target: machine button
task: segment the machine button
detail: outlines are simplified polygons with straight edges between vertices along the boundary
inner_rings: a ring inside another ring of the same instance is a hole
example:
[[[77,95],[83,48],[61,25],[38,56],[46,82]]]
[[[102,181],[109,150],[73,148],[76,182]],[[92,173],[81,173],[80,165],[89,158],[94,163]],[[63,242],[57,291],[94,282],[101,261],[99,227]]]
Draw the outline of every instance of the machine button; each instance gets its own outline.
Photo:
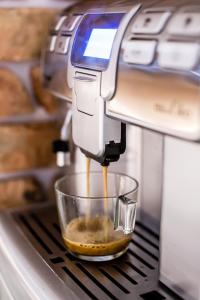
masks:
[[[196,36],[200,35],[200,28],[199,24],[200,20],[200,13],[192,13],[182,12],[184,13],[180,13],[175,16],[174,17],[170,23],[168,28],[168,32],[171,34],[180,35],[187,35]]]
[[[133,25],[131,31],[133,32],[131,33],[142,34],[157,34],[162,30],[171,14],[170,12],[156,13],[157,12],[153,13],[147,13],[139,15]]]
[[[58,30],[59,30],[63,23],[67,18],[67,16],[62,16],[58,21],[55,27],[56,32]]]
[[[55,49],[55,47],[57,36],[53,36],[49,38],[48,50],[51,52],[53,52]]]
[[[173,42],[172,42],[164,42],[159,45],[158,50],[159,55],[158,56],[158,62],[161,67],[182,70],[186,70],[188,71],[193,69],[197,64],[199,60],[200,54],[199,56],[200,50],[200,45],[196,43]]]
[[[55,52],[61,54],[66,54],[68,50],[69,46],[70,38],[71,37],[61,36],[59,37],[58,38],[56,43]]]
[[[64,23],[62,27],[62,31],[73,31],[76,25],[81,17],[80,15],[78,16],[74,16],[67,18],[67,19]]]
[[[149,65],[153,61],[155,53],[157,43],[156,41],[152,41],[134,40],[129,40],[131,41],[127,41],[124,45],[124,51],[123,60],[128,63],[138,64]]]

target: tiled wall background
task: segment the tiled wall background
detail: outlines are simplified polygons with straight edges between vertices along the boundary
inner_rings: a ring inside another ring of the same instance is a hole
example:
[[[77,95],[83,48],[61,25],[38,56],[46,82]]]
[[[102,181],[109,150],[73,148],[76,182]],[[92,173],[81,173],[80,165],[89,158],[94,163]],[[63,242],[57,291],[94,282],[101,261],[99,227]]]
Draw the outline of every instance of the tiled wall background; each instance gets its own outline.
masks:
[[[61,9],[70,5],[74,1],[46,0],[26,0],[4,1],[0,0],[0,5],[0,210],[25,204],[43,201],[49,197],[52,193],[53,181],[60,171],[56,168],[55,161],[55,156],[52,152],[51,148],[52,140],[58,138],[61,124],[63,108],[65,104],[56,99],[47,92],[42,86],[42,79],[40,65],[40,60],[41,50],[45,42],[50,25]]]

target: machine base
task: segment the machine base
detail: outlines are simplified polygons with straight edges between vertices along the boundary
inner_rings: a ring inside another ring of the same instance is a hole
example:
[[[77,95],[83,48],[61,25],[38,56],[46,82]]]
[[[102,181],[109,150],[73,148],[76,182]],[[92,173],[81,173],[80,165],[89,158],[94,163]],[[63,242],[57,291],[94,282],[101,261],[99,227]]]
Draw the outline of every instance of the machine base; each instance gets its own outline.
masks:
[[[15,210],[5,214],[0,215],[0,266],[3,278],[10,292],[18,299],[37,299],[44,300],[48,299],[55,300],[87,300],[91,299],[100,300],[143,300],[181,299],[172,292],[159,284],[158,280],[159,276],[158,268],[159,260],[159,237],[139,223],[136,224],[132,239],[126,252],[122,256],[111,261],[88,262],[80,260],[69,253],[66,248],[63,242],[57,217],[56,207],[53,205],[34,206],[36,207]],[[110,259],[114,257],[106,257]],[[29,294],[33,291],[33,295]]]

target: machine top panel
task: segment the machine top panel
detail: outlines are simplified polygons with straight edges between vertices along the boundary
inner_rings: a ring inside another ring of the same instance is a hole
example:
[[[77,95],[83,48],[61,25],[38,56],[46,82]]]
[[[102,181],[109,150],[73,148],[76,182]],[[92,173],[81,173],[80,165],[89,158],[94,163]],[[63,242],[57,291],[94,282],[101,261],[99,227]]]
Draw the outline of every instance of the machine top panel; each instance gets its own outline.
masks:
[[[121,20],[122,21],[123,13],[108,13],[104,14],[87,14],[83,19],[77,31],[74,42],[72,50],[71,62],[72,61],[72,66],[88,68],[96,70],[105,70],[108,66],[114,40]]]
[[[45,79],[48,87],[55,95],[72,102],[72,90],[77,71],[92,76],[99,76],[100,95],[105,102],[107,116],[121,121],[189,140],[200,140],[200,99],[199,95],[200,77],[200,2],[196,0],[147,0],[138,2],[126,0],[106,1],[89,1],[85,0],[83,5],[78,4],[63,13],[51,33],[50,40],[46,53],[45,70]]]

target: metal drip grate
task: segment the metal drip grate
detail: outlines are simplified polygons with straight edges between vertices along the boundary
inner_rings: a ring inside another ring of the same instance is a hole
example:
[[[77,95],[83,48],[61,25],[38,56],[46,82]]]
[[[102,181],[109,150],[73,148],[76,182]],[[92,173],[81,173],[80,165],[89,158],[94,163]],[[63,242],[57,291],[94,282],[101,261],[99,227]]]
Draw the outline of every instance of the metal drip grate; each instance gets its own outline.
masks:
[[[57,219],[56,209],[53,205],[45,208],[41,208],[29,211],[15,213],[15,219],[25,235],[37,251],[56,274],[80,299],[112,300],[131,299],[157,300],[168,299],[177,299],[177,297],[164,287],[158,286],[158,274],[159,240],[157,236],[137,222],[134,234],[127,253],[122,257],[110,262],[96,263],[85,262],[78,260],[68,253],[63,243]]]

